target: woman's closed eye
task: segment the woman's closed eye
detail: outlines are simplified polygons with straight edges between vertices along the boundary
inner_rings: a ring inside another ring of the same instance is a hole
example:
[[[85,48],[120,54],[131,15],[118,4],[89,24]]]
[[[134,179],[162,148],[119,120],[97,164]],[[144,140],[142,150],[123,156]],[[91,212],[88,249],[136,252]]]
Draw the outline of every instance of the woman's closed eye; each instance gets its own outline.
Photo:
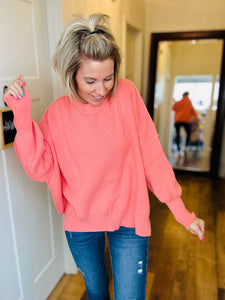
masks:
[[[112,79],[112,77],[108,77],[110,78],[105,78],[104,81],[107,82],[111,81]]]
[[[95,80],[87,80],[86,83],[91,85],[95,83],[97,81]],[[108,82],[112,80],[112,77],[108,77],[110,78],[106,78],[105,77],[104,82]]]
[[[85,82],[88,84],[94,84],[95,82],[95,80],[89,80]]]

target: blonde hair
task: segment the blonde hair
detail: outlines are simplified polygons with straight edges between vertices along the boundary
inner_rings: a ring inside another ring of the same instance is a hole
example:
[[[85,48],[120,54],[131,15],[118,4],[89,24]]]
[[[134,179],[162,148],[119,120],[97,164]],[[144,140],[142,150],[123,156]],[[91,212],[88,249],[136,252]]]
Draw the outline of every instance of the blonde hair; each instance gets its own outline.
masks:
[[[115,92],[117,83],[121,59],[119,48],[111,31],[108,16],[103,14],[92,14],[87,19],[81,15],[76,15],[74,19],[64,30],[56,47],[56,50],[52,60],[53,67],[61,76],[63,82],[71,99],[79,97],[75,78],[78,70],[80,68],[82,61],[82,56],[92,59],[102,61],[108,58],[112,58],[114,61],[114,85],[110,93],[109,97]]]

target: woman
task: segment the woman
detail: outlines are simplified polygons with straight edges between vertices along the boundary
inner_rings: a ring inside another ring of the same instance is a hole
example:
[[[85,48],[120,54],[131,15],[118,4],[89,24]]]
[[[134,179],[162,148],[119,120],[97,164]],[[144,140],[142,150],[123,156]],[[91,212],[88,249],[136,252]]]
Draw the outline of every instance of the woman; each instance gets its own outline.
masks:
[[[32,121],[30,115],[30,97],[23,77],[19,76],[6,91],[4,99],[14,112],[14,121],[17,131],[15,142],[15,150],[27,173],[33,180],[46,181],[50,188],[54,201],[59,213],[64,215],[63,227],[74,259],[84,278],[89,299],[109,299],[108,285],[109,281],[104,257],[105,241],[105,233],[107,233],[112,266],[115,299],[145,299],[145,290],[147,269],[148,239],[151,233],[149,218],[150,209],[147,186],[162,202],[166,203],[178,221],[202,240],[204,233],[204,222],[186,209],[181,199],[181,189],[163,152],[153,123],[140,96],[133,83],[125,79],[118,79],[121,58],[118,47],[110,30],[107,15],[95,14],[86,19],[79,15],[67,27],[60,38],[53,60],[54,67],[60,74],[68,93],[51,104],[45,113],[39,125]]]

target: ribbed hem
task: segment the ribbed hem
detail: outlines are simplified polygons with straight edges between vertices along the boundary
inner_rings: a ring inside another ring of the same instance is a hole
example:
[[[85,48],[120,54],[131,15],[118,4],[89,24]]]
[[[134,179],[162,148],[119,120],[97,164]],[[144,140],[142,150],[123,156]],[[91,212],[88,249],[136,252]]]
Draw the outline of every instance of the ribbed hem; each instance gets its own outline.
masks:
[[[142,215],[136,215],[135,218],[135,232],[137,235],[145,237],[146,236],[150,236],[151,234],[151,226],[149,218],[149,215],[144,215],[140,214]]]
[[[142,215],[136,216],[134,221],[134,217],[128,217],[121,219],[116,220],[116,216],[104,215],[91,215],[84,219],[80,220],[76,217],[65,213],[63,223],[63,229],[67,231],[80,232],[86,232],[113,231],[118,230],[121,226],[128,227],[134,227],[137,235],[145,237],[146,236],[150,236],[151,232],[150,222],[148,216]]]

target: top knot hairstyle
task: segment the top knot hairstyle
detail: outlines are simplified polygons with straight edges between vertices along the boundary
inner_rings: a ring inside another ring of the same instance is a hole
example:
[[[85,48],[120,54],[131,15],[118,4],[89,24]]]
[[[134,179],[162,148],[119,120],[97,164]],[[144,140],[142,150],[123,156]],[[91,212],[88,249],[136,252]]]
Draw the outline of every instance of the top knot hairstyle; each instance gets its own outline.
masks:
[[[87,19],[81,15],[77,15],[71,23],[64,30],[56,47],[56,50],[52,61],[54,69],[60,74],[64,84],[71,99],[78,97],[77,87],[75,79],[78,69],[80,68],[83,56],[92,59],[100,61],[110,58],[114,59],[114,87],[110,93],[110,97],[114,93],[116,88],[118,77],[121,60],[120,52],[113,35],[112,34],[109,22],[109,16],[102,14],[92,14]]]

